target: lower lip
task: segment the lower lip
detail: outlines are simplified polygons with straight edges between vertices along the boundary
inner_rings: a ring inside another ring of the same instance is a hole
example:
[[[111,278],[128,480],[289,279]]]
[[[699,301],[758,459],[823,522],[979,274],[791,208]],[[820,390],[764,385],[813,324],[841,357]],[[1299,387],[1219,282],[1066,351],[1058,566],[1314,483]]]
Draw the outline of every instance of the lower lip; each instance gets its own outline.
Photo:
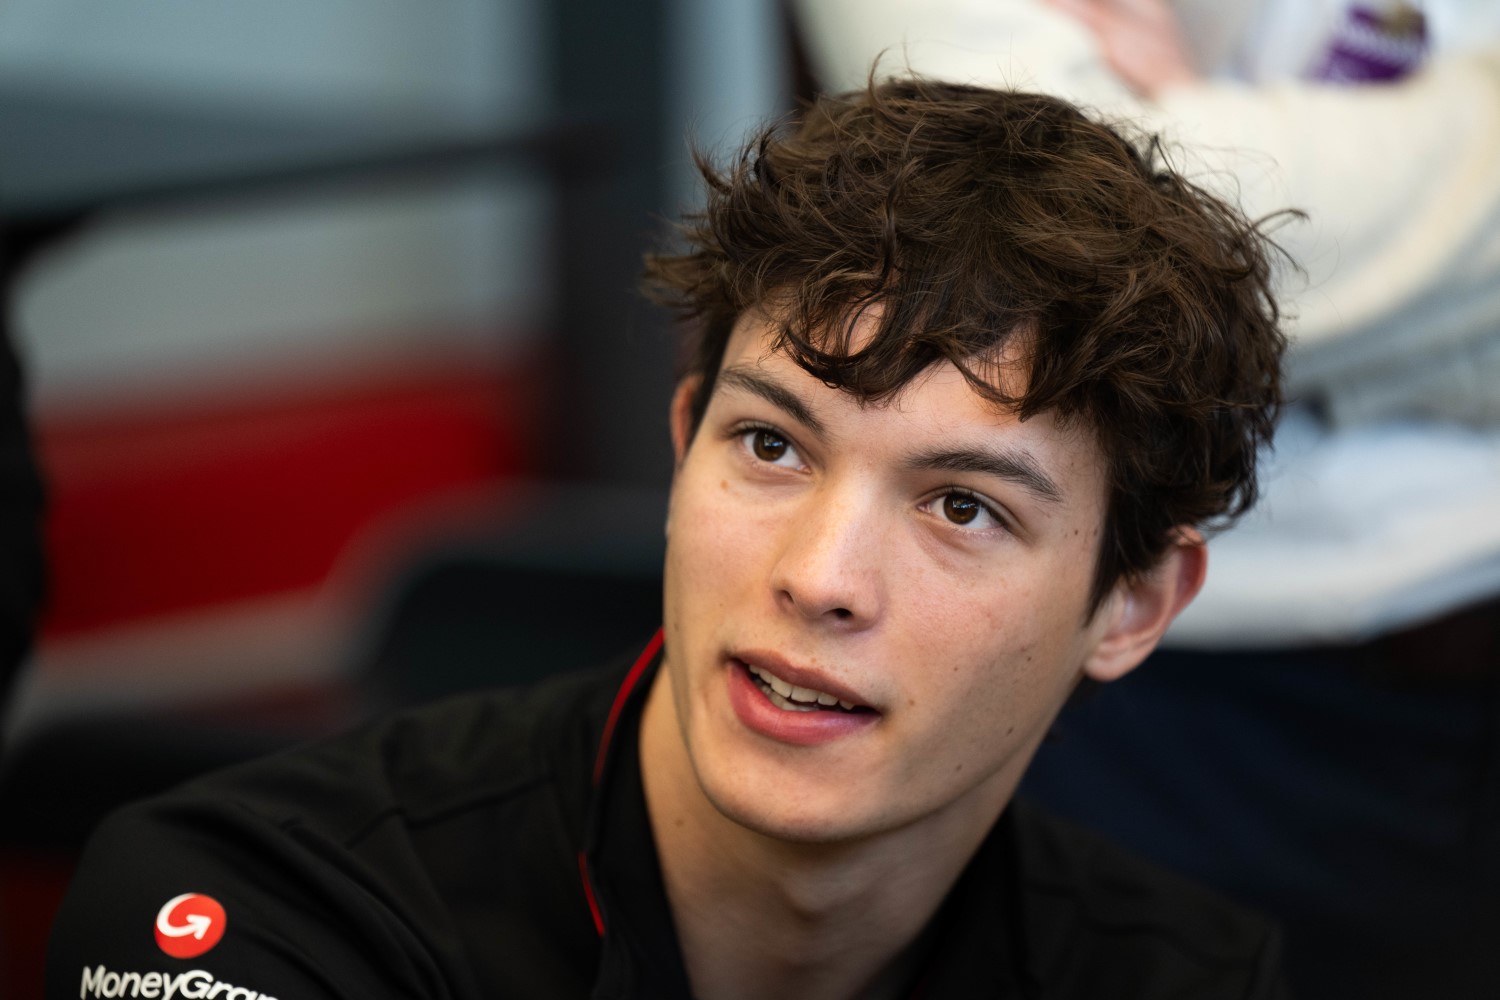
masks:
[[[729,697],[736,715],[746,727],[763,736],[782,743],[803,746],[820,745],[861,732],[877,722],[881,716],[874,712],[848,712],[837,710],[798,711],[781,709],[771,703],[741,661],[731,659],[727,665]]]

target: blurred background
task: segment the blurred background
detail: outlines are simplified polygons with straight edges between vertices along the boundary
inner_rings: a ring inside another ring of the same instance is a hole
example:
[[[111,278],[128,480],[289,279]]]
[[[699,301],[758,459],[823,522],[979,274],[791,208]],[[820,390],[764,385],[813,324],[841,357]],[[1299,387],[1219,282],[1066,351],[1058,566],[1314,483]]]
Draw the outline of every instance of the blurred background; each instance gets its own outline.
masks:
[[[1500,335],[1500,5],[1484,0],[455,0],[379,5],[351,0],[10,0],[0,5],[0,962],[0,997],[38,996],[46,933],[82,842],[105,811],[199,772],[335,731],[389,707],[594,662],[644,640],[657,620],[675,331],[635,290],[641,256],[698,197],[685,134],[713,152],[815,88],[859,86],[875,56],[941,77],[1054,91],[1165,136],[1176,165],[1259,217],[1293,205],[1312,219],[1274,231],[1297,265],[1279,274],[1291,335],[1290,406],[1264,471],[1265,502],[1237,528],[1213,539],[1210,583],[1145,668],[1066,711],[1027,777],[1027,794],[1282,921],[1298,996],[1494,997],[1500,989],[1492,939],[1500,930]]]
[[[342,727],[383,705],[596,658],[654,627],[660,529],[669,462],[665,416],[675,352],[669,323],[634,292],[642,253],[694,192],[685,130],[713,149],[789,102],[784,20],[775,4],[722,0],[449,0],[375,5],[356,0],[15,0],[0,6],[0,238],[6,331],[20,362],[45,500],[46,607],[0,726],[0,996],[40,995],[32,973],[76,849],[104,809],[203,769]],[[563,635],[542,666],[506,641],[507,620],[558,624]],[[532,585],[513,586],[518,563]]]

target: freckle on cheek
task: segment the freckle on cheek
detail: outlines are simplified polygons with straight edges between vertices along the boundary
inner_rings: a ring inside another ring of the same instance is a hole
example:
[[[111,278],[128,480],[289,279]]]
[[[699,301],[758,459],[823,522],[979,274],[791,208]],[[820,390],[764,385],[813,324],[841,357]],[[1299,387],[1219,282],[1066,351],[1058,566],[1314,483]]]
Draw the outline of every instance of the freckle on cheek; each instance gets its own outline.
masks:
[[[727,491],[728,487],[727,480],[721,480],[720,489]]]

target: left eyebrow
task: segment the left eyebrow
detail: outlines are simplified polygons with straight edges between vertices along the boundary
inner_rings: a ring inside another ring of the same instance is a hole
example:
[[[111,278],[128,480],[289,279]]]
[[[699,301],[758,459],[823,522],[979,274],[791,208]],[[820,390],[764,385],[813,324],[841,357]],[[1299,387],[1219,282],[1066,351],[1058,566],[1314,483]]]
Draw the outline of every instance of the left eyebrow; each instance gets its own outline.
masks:
[[[1041,468],[1032,456],[1026,452],[1012,449],[991,450],[979,449],[957,449],[921,452],[907,459],[905,465],[910,471],[938,471],[987,475],[1013,482],[1044,501],[1060,504],[1064,498],[1062,490]]]

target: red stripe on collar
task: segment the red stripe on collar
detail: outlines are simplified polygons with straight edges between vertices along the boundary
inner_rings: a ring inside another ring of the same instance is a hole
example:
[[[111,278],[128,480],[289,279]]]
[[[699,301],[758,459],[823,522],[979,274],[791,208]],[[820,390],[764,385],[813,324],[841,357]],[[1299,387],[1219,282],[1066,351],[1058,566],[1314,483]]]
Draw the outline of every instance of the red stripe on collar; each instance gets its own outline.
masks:
[[[578,855],[578,861],[582,884],[590,911],[598,936],[603,937],[605,932],[605,928],[602,914],[593,891],[585,853],[581,850]]]
[[[596,790],[601,782],[605,765],[609,755],[616,725],[625,705],[646,669],[650,664],[663,644],[663,631],[659,628],[631,667],[617,692],[608,714],[602,734],[593,772],[593,785]],[[601,938],[605,935],[605,926],[601,910],[594,892],[586,851],[579,851],[578,862],[582,884],[595,929]]]
[[[662,646],[664,637],[660,627],[648,643],[627,674],[613,701],[603,731],[593,771],[593,784],[597,788],[601,780],[617,722],[625,704],[645,670]]]

